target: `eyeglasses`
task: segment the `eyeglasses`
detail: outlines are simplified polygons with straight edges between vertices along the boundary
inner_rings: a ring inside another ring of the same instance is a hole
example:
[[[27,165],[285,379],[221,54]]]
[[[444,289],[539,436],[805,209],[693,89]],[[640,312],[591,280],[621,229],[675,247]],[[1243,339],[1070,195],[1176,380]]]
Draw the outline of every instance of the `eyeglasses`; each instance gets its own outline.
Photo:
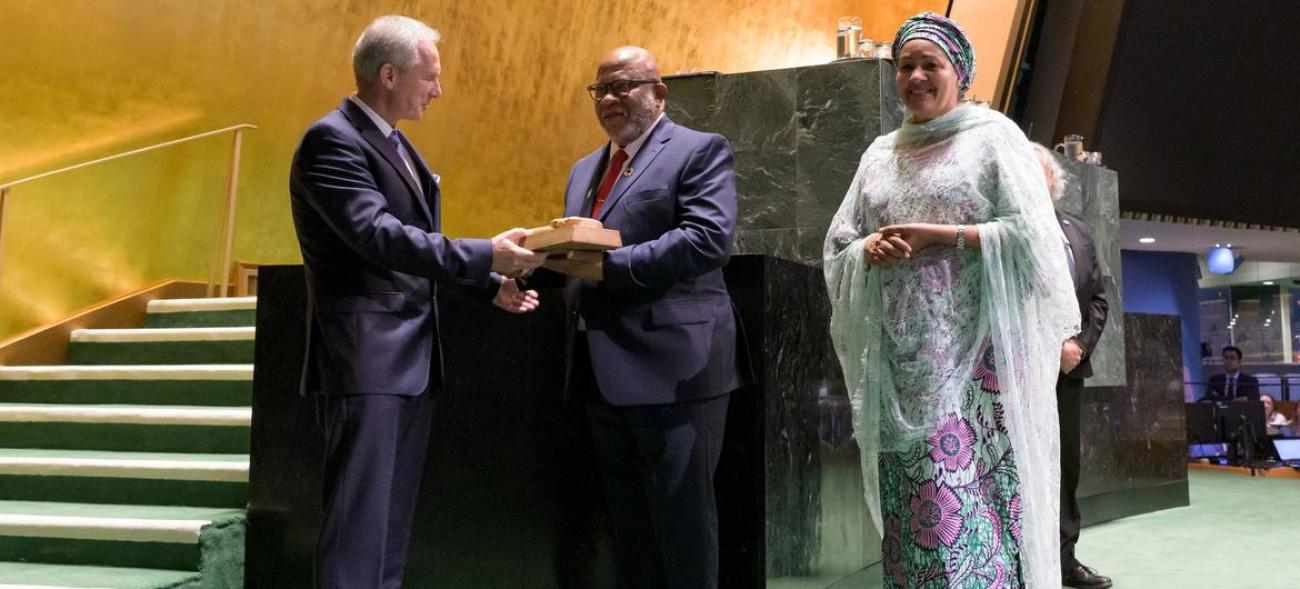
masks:
[[[612,92],[616,97],[621,98],[625,97],[635,88],[644,84],[655,84],[660,83],[660,80],[617,80],[607,83],[599,83],[591,85],[586,88],[589,94],[594,101],[599,101]]]

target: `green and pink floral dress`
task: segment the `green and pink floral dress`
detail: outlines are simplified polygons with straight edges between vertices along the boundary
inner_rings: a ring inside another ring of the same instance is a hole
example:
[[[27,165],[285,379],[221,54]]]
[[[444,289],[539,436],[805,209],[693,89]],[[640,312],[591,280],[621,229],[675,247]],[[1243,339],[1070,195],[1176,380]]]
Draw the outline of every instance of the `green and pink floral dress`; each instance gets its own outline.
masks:
[[[1023,586],[1019,564],[1020,505],[1019,484],[1010,443],[1006,435],[991,347],[986,346],[982,361],[975,368],[965,392],[960,414],[949,414],[935,433],[907,451],[881,453],[880,459],[881,505],[884,518],[883,557],[885,588],[928,588],[1005,589]]]

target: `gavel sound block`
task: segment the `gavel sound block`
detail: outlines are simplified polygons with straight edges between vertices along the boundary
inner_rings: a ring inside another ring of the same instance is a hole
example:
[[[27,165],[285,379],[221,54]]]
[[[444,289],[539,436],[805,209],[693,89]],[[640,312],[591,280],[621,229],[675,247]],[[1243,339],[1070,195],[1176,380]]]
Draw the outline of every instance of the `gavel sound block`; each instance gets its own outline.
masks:
[[[520,242],[521,247],[534,251],[548,252],[550,255],[544,267],[580,278],[595,280],[600,280],[600,266],[604,250],[613,249],[623,246],[619,231],[604,228],[598,220],[580,217],[569,217],[552,220],[548,225],[531,229],[529,235]]]

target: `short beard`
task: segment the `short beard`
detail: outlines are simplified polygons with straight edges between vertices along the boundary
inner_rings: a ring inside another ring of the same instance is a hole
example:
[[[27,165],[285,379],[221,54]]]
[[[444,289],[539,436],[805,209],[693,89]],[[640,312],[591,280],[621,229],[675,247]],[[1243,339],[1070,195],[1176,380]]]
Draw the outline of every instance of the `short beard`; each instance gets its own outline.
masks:
[[[641,136],[650,125],[653,120],[654,113],[652,109],[646,109],[634,113],[629,113],[629,120],[615,139],[616,143],[621,146],[626,146]]]

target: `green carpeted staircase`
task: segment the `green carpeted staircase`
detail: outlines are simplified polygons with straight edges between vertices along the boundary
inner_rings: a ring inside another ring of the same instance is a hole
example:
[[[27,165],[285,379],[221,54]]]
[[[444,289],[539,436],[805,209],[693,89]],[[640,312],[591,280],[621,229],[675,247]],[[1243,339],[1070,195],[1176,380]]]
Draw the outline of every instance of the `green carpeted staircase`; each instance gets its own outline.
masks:
[[[0,367],[0,588],[242,588],[251,401],[255,299],[153,300],[141,329],[77,330],[70,337],[68,366]]]

